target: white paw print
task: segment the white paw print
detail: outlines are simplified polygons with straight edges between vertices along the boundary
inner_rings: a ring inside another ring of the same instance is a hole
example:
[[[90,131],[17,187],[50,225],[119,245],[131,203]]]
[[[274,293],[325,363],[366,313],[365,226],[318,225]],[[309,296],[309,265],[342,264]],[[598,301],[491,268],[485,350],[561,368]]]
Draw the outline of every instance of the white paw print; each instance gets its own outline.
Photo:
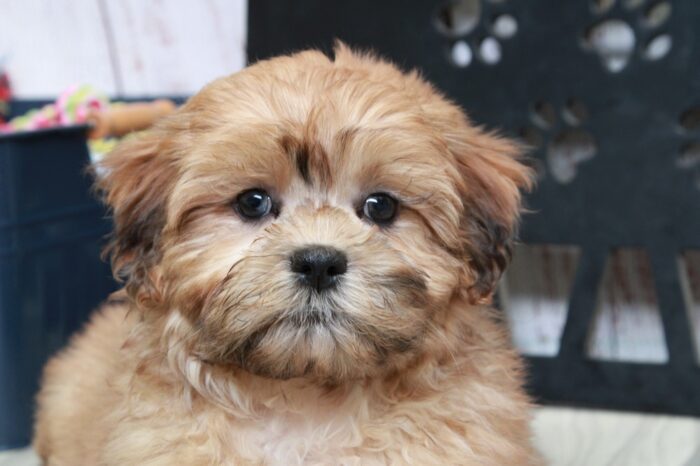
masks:
[[[588,110],[582,101],[571,97],[563,106],[557,106],[545,101],[539,101],[534,104],[530,116],[533,126],[527,126],[521,130],[521,136],[525,143],[536,153],[540,153],[542,157],[534,159],[535,167],[540,178],[545,178],[547,171],[558,184],[570,184],[576,177],[579,165],[592,159],[596,154],[598,149],[596,140],[592,133],[585,128],[588,117]]]
[[[502,11],[503,7],[507,4],[507,0],[451,0],[441,6],[435,17],[437,28],[449,41],[447,56],[450,62],[457,67],[466,68],[474,63],[474,58],[487,65],[494,65],[500,62],[502,57],[502,50],[501,41],[510,39],[518,33],[518,23],[515,17]],[[488,22],[482,18],[494,18]]]
[[[609,72],[616,73],[621,72],[631,61],[636,54],[647,61],[657,61],[665,57],[670,51],[672,47],[672,38],[670,34],[658,31],[668,20],[672,13],[671,2],[663,0],[650,2],[646,0],[594,0],[591,5],[595,13],[601,18],[584,32],[584,44],[586,49],[598,55],[603,65]],[[628,19],[631,15],[634,19],[632,22]]]

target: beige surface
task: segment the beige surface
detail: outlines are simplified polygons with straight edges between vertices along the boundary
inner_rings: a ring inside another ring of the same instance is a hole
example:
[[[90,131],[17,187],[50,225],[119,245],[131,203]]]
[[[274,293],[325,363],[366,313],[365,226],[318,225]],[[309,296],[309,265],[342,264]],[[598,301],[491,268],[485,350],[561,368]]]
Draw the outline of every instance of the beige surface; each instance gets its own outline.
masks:
[[[537,410],[533,424],[536,444],[552,466],[700,466],[700,420],[687,418],[556,408],[542,408]],[[28,449],[24,451],[0,453],[0,466],[39,466],[38,460]]]
[[[40,464],[38,458],[34,455],[32,451],[27,449],[28,450],[22,450],[0,453],[0,466],[37,466]]]
[[[540,408],[533,422],[536,444],[552,466],[700,466],[700,419],[678,417],[555,408]]]

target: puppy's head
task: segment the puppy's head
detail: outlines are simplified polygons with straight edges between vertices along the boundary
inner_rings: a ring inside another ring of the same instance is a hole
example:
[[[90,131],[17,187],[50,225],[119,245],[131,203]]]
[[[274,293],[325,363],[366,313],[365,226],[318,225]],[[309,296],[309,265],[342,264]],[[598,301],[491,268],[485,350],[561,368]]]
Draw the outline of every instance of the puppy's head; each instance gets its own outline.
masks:
[[[173,116],[145,134],[125,142],[103,162],[104,175],[98,183],[114,213],[115,235],[109,250],[116,273],[123,278],[133,299],[152,312],[175,313],[186,322],[191,354],[206,362],[240,367],[257,374],[279,378],[306,376],[332,380],[370,376],[393,369],[421,352],[427,332],[448,312],[470,312],[450,305],[455,300],[474,304],[488,301],[507,260],[520,206],[520,188],[528,186],[531,174],[516,159],[516,147],[471,125],[462,112],[414,73],[404,74],[389,64],[352,52],[340,45],[333,60],[315,51],[258,63],[241,72],[208,85]]]

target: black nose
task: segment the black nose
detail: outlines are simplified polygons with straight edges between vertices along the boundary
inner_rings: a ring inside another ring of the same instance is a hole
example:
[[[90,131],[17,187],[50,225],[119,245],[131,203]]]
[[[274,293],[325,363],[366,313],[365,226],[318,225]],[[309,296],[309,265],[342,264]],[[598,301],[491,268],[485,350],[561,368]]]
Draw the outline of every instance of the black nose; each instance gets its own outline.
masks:
[[[320,291],[330,288],[336,284],[338,277],[347,271],[347,258],[344,253],[334,248],[322,246],[310,246],[294,252],[291,257],[291,270],[299,275],[302,282],[306,285]]]

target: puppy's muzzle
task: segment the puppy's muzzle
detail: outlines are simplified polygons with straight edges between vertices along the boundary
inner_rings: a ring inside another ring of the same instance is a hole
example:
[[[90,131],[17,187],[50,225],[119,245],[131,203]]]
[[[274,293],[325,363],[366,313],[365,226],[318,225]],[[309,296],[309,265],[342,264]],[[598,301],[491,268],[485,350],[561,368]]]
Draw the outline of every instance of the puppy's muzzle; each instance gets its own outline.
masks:
[[[290,268],[298,277],[299,284],[313,289],[319,292],[330,289],[336,286],[339,281],[341,276],[347,271],[347,257],[343,252],[331,247],[315,245],[296,250],[291,256],[290,261]]]

